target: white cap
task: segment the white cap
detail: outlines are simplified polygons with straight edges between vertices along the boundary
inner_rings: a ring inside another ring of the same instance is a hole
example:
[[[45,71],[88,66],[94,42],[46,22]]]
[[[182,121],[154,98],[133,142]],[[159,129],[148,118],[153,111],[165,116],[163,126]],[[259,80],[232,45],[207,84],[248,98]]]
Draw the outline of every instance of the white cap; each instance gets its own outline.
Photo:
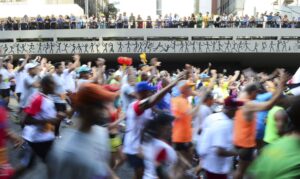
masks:
[[[28,70],[36,67],[40,64],[38,63],[29,63],[25,65],[25,70],[28,71]]]
[[[24,58],[20,58],[19,61],[22,62],[25,60]]]

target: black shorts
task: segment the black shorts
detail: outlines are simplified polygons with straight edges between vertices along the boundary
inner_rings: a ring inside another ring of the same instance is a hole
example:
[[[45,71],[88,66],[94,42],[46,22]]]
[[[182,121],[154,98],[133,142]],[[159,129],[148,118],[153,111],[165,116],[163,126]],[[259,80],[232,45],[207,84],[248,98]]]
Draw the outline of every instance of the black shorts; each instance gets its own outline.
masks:
[[[136,155],[128,154],[126,154],[128,163],[130,167],[134,168],[132,169],[144,168],[144,163],[143,159]]]
[[[9,97],[10,95],[10,89],[0,89],[0,96],[3,98]]]
[[[66,112],[67,108],[66,104],[64,103],[55,103],[55,107],[58,113],[59,112]]]
[[[21,94],[21,93],[16,93],[17,96],[20,100]]]
[[[173,148],[177,151],[188,151],[191,147],[192,149],[193,144],[190,142],[186,142],[188,143],[173,143]]]
[[[236,146],[236,150],[237,148],[239,158],[244,161],[252,161],[254,158],[254,154],[255,148],[244,148]]]
[[[10,88],[11,91],[14,92],[15,92],[16,85],[11,85]]]

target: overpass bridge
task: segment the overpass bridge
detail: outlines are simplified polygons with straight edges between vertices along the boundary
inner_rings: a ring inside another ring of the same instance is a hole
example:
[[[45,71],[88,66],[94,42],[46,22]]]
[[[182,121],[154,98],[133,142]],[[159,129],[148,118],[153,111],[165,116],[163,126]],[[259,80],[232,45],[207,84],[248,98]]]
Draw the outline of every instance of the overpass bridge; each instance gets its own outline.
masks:
[[[201,59],[205,61],[209,61],[213,60],[227,62],[241,62],[246,61],[247,64],[276,65],[280,64],[293,66],[300,63],[299,59],[300,55],[300,29],[279,28],[269,28],[265,29],[253,28],[211,28],[201,29],[175,28],[173,29],[73,29],[51,30],[34,30],[4,31],[0,32],[0,55],[5,55],[9,54],[20,55],[27,53],[34,54],[39,54],[45,56],[52,56],[56,58],[63,58],[68,55],[79,53],[89,58],[93,58],[97,56],[103,56],[107,58],[122,55],[136,56],[144,51],[150,56],[161,56],[167,61],[171,59],[174,60],[184,58],[184,61],[192,61]],[[268,60],[260,60],[261,57]]]

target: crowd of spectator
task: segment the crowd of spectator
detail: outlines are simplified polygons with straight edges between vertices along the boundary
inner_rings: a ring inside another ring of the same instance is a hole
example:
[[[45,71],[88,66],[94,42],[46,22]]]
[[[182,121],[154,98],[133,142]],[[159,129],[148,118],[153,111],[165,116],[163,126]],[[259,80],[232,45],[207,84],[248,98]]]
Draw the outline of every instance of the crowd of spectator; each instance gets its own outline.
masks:
[[[300,15],[298,18],[294,17],[289,17],[286,15],[281,15],[279,12],[275,13],[272,12],[268,13],[267,12],[253,16],[243,15],[245,16],[235,16],[232,14],[215,15],[213,16],[207,12],[204,14],[200,13],[196,14],[191,14],[191,16],[185,17],[187,16],[181,17],[177,14],[172,15],[171,13],[164,16],[160,15],[154,20],[150,15],[145,20],[139,15],[135,16],[132,12],[129,16],[125,13],[114,16],[110,16],[107,18],[103,15],[98,16],[93,15],[89,17],[85,16],[76,17],[75,15],[60,15],[57,17],[53,15],[51,16],[42,17],[39,15],[36,17],[29,17],[26,15],[21,18],[13,17],[15,18],[9,17],[5,19],[0,19],[0,30],[25,30],[48,29],[83,29],[87,28],[91,29],[120,28],[300,28]]]

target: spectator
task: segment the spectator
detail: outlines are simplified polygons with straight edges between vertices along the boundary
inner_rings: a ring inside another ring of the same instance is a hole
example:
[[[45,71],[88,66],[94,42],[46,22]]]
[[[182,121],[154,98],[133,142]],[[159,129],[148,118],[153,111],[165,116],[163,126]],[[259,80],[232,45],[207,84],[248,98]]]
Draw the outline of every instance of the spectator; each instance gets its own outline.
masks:
[[[164,17],[164,28],[169,28],[169,23],[168,22],[169,18],[167,13]]]
[[[196,18],[194,14],[192,14],[190,20],[189,24],[189,28],[195,28],[196,22]]]
[[[117,28],[123,28],[123,21],[122,14],[119,14],[117,21]]]
[[[46,16],[45,20],[44,18],[45,28],[46,29],[50,29],[50,25],[51,21],[49,16]]]
[[[143,28],[143,20],[140,15],[138,15],[137,20],[138,28]]]
[[[206,29],[209,25],[210,17],[209,12],[206,12],[206,14],[203,18],[204,24],[204,26]]]
[[[173,26],[174,28],[178,28],[180,22],[179,22],[180,20],[179,16],[176,14],[175,13],[173,20]]]
[[[98,25],[100,29],[103,29],[107,28],[106,23],[106,19],[104,15],[101,15],[99,19],[99,25]]]
[[[240,27],[240,21],[241,21],[238,15],[236,15],[235,18],[234,23],[235,21],[235,27],[238,28]]]
[[[29,24],[28,26],[29,20],[29,19],[27,15],[24,15],[21,19],[21,23],[20,21],[21,25],[21,30],[28,30]]]
[[[123,28],[126,28],[126,30],[129,26],[129,20],[126,14],[126,12],[124,12],[123,15]]]
[[[13,20],[13,30],[19,30],[19,24],[20,22],[18,18],[14,17]]]
[[[249,27],[251,28],[255,28],[256,26],[256,20],[254,16],[251,16],[250,20],[249,18]]]
[[[197,17],[197,28],[202,28],[203,19],[202,14],[203,13],[199,13],[199,15]]]
[[[62,15],[59,15],[59,18],[57,19],[58,29],[63,29],[64,27],[64,20]]]
[[[262,13],[259,18],[258,16],[257,20],[256,18],[257,26],[255,27],[259,28],[263,28],[264,20],[264,16]]]
[[[56,29],[57,27],[57,20],[55,16],[53,15],[52,14],[50,22],[51,24],[50,25],[51,29]]]
[[[72,13],[70,17],[71,29],[75,29],[76,27],[76,20],[77,20],[75,16],[74,16]]]
[[[42,17],[40,16],[42,15],[38,15],[36,19],[37,25],[38,25],[38,29],[44,29],[44,21]]]
[[[272,28],[274,26],[273,17],[273,12],[270,12],[269,15],[266,15],[267,19],[267,28]]]
[[[182,27],[187,28],[188,26],[188,22],[189,24],[187,17],[185,17],[183,18]]]
[[[12,30],[13,22],[12,18],[10,17],[8,17],[6,21],[5,28],[5,30]]]
[[[132,12],[129,18],[130,28],[134,29],[135,27],[136,29],[136,19],[134,15],[133,14]]]
[[[151,16],[148,16],[147,19],[146,24],[146,28],[152,28],[152,23]]]
[[[287,15],[284,15],[283,19],[282,20],[282,28],[289,28],[290,27],[289,22],[289,20]]]
[[[65,15],[63,26],[64,29],[70,29],[70,17],[67,15]]]
[[[109,17],[109,23],[108,21],[109,25],[109,28],[113,28],[111,29],[116,28],[116,21],[114,17],[112,16]]]
[[[156,20],[156,27],[158,28],[162,28],[163,26],[162,27],[163,20],[161,15],[160,14]]]

